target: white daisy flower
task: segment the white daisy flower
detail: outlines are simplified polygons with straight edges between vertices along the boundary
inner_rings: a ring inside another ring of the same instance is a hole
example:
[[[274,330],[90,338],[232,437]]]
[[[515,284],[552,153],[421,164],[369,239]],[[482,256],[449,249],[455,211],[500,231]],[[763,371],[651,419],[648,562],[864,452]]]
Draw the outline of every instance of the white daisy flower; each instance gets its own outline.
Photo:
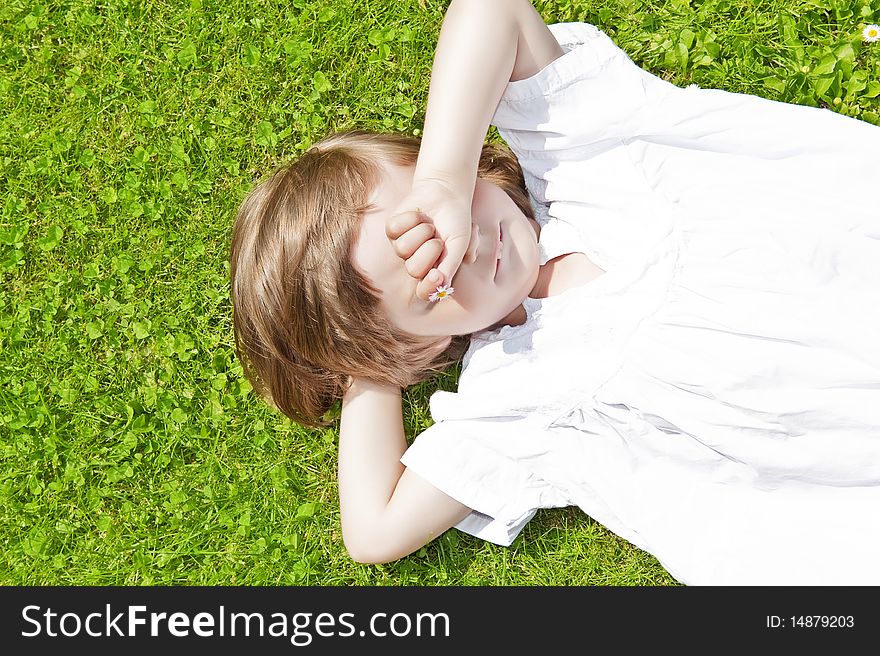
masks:
[[[443,300],[451,296],[454,292],[454,287],[441,285],[429,296],[429,302],[435,302]]]
[[[880,26],[873,24],[868,24],[862,32],[863,40],[866,42],[875,42],[880,41]]]

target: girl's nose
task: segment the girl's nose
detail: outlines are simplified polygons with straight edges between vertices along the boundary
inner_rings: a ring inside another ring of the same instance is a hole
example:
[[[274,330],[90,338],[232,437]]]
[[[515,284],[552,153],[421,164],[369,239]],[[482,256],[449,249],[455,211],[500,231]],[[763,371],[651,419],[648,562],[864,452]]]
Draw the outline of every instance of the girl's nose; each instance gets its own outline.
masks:
[[[463,261],[471,264],[476,261],[479,250],[480,232],[479,228],[476,224],[472,224],[470,241],[466,252]]]

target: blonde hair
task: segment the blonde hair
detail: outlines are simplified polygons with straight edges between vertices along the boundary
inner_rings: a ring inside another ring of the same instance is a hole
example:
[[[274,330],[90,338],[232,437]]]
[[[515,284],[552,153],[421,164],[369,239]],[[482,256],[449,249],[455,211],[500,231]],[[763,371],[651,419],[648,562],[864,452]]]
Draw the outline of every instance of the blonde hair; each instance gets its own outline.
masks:
[[[425,348],[425,339],[401,331],[387,320],[380,307],[381,292],[352,265],[350,252],[359,233],[360,217],[379,178],[378,160],[404,165],[415,165],[421,141],[405,135],[374,133],[356,130],[329,135],[256,186],[242,202],[235,220],[230,255],[231,293],[236,354],[251,385],[264,399],[294,421],[307,426],[330,426],[323,418],[350,385],[350,376],[365,377],[385,384],[406,387],[422,381],[458,362],[468,347],[470,335],[454,336],[445,351]],[[478,175],[504,189],[527,216],[533,216],[520,166],[508,149],[488,144],[483,147]]]

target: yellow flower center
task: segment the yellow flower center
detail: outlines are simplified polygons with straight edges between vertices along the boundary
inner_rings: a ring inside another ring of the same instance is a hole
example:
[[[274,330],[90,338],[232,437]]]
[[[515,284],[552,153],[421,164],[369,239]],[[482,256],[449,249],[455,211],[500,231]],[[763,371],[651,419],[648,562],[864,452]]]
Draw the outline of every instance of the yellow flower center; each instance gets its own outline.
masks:
[[[868,32],[868,36],[874,38],[872,37],[877,37],[880,32],[876,29],[869,29]]]

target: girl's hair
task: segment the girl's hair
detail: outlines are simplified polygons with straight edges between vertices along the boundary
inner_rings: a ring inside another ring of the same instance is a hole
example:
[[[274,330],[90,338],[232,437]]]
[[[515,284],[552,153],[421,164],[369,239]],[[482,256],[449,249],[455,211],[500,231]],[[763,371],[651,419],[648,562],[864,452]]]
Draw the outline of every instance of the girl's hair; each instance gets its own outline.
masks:
[[[385,384],[405,387],[422,381],[458,362],[468,347],[469,335],[454,336],[445,351],[425,348],[425,339],[398,330],[384,315],[380,305],[381,293],[351,264],[351,249],[359,234],[361,214],[369,207],[369,196],[379,180],[378,160],[401,165],[415,165],[421,140],[400,134],[382,134],[356,130],[329,135],[255,187],[241,204],[234,224],[230,258],[231,290],[236,354],[251,385],[265,400],[298,423],[314,427],[332,424],[322,419],[350,385],[350,376],[365,377]],[[488,144],[483,147],[477,175],[503,188],[526,216],[533,216],[519,163],[508,149]]]

